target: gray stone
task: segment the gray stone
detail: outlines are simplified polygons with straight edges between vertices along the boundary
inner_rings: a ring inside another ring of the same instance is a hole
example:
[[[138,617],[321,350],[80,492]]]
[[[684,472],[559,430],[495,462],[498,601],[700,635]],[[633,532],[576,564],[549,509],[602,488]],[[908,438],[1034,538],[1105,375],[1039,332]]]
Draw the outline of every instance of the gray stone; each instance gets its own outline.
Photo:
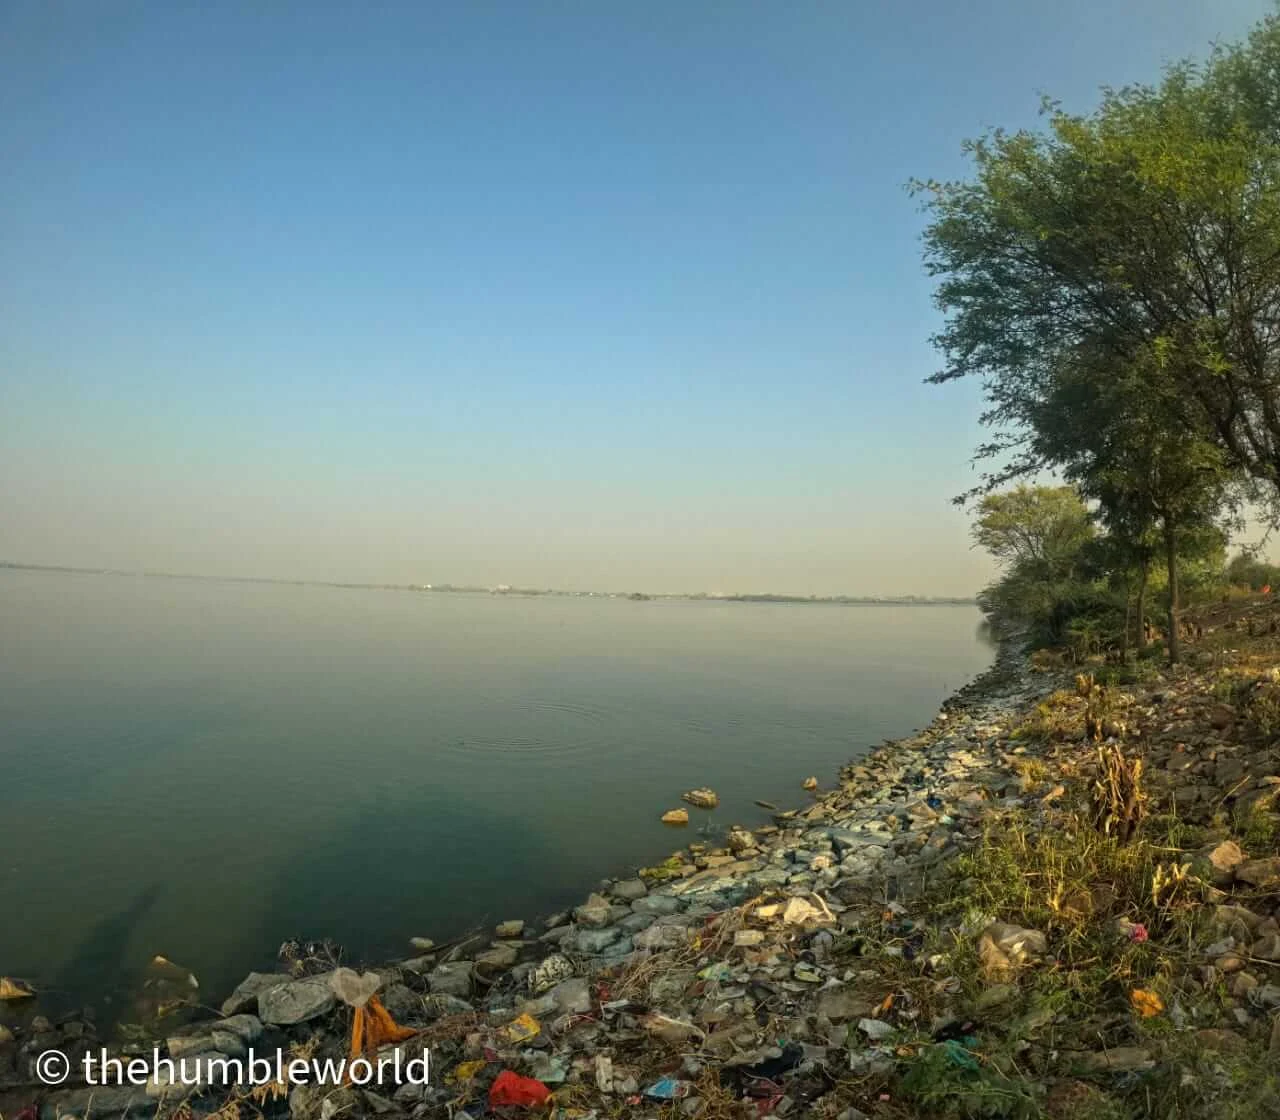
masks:
[[[632,902],[631,907],[633,912],[639,914],[668,915],[676,913],[683,908],[682,902],[673,896],[661,894],[650,894]]]
[[[336,996],[329,982],[329,974],[288,982],[261,992],[258,997],[259,1017],[263,1023],[278,1025],[290,1025],[310,1020],[322,1016],[332,1010],[336,1004]]]
[[[278,986],[290,978],[280,973],[268,973],[250,972],[222,1004],[221,1011],[224,1016],[233,1016],[243,1012],[256,1010],[259,996],[265,990]]]
[[[599,927],[607,924],[610,918],[610,904],[607,899],[596,893],[592,893],[584,904],[576,908],[574,912],[575,919],[578,924],[593,927]]]
[[[46,1097],[40,1108],[40,1120],[54,1120],[58,1117],[78,1116],[87,1117],[115,1116],[127,1113],[132,1116],[148,1115],[155,1110],[157,1102],[148,1096],[142,1086],[98,1086],[59,1092]]]
[[[401,961],[398,966],[404,971],[420,975],[428,972],[435,966],[436,958],[434,954],[429,954]]]
[[[513,966],[518,958],[518,951],[516,947],[509,945],[500,945],[481,953],[478,953],[475,958],[475,964],[491,970],[502,970]]]
[[[233,1083],[237,1072],[232,1059],[218,1051],[207,1051],[194,1054],[187,1054],[176,1060],[175,1068],[171,1071],[166,1068],[159,1069],[145,1086],[145,1095],[155,1098],[180,1098],[210,1086],[225,1086]]]
[[[427,979],[429,988],[432,993],[464,998],[470,995],[472,983],[473,965],[472,961],[455,961],[440,965],[428,974]]]
[[[214,1031],[223,1031],[232,1033],[246,1043],[251,1043],[257,1041],[263,1033],[263,1026],[261,1021],[255,1016],[248,1014],[239,1014],[222,1020],[214,1024]]]
[[[649,892],[643,880],[637,878],[624,880],[614,883],[610,889],[610,893],[616,898],[630,902],[643,897]]]
[[[627,933],[635,934],[649,927],[656,920],[656,915],[648,914],[631,914],[617,923],[618,927]]]
[[[348,1119],[360,1116],[363,1111],[360,1093],[350,1086],[337,1086],[330,1084],[309,1084],[295,1086],[289,1096],[289,1107],[292,1120],[323,1120],[327,1117]]]
[[[1238,865],[1235,869],[1235,878],[1256,887],[1262,887],[1280,880],[1280,857],[1268,857],[1268,858],[1249,860]]]
[[[621,930],[615,927],[599,929],[579,929],[575,936],[575,944],[579,951],[590,954],[599,954],[618,941],[623,935]]]

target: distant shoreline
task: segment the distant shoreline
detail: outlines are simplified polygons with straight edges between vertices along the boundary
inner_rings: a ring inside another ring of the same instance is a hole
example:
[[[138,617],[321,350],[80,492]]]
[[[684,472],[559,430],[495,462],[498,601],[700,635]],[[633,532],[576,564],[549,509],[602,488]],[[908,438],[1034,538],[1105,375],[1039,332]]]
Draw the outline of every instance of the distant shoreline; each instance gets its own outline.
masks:
[[[227,576],[156,571],[0,562],[0,570],[9,570],[213,582],[326,587],[337,589],[496,595],[522,597],[552,596],[557,597],[622,599],[636,601],[675,600],[692,601],[858,605],[976,605],[975,597],[933,596],[810,596],[764,593],[666,593],[620,592],[524,588],[502,585],[491,587],[444,584],[406,584],[351,582],[244,576]]]

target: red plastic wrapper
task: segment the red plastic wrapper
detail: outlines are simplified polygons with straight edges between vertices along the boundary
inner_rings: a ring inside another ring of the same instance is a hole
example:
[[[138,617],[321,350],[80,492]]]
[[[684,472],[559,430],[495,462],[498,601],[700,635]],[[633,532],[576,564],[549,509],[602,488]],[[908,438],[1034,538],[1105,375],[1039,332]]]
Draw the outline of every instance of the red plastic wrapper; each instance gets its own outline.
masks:
[[[538,1080],[521,1076],[509,1070],[500,1073],[491,1086],[489,1092],[489,1103],[491,1107],[513,1106],[534,1107],[544,1104],[551,1095],[550,1089]]]

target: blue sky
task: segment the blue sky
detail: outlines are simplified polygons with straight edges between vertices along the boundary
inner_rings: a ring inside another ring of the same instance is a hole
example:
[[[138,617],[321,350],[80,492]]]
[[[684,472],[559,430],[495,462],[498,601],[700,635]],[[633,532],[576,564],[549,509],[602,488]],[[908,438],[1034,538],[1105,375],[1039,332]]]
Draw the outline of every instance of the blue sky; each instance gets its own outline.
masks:
[[[1101,84],[1154,78],[1163,63],[1240,35],[1271,8],[1269,0],[916,1],[899,3],[259,4],[0,3],[0,410],[0,559],[241,574],[628,589],[972,593],[989,574],[949,498],[971,482],[977,387],[922,385],[937,363],[927,340],[938,324],[920,261],[921,216],[904,182],[963,174],[960,141],[992,125],[1035,125],[1041,90],[1085,110]]]

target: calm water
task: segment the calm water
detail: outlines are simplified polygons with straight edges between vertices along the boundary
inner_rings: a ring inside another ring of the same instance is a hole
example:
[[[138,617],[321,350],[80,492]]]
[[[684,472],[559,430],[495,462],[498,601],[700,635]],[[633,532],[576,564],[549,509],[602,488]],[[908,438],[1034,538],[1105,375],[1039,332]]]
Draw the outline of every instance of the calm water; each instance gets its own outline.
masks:
[[[656,822],[689,786],[709,784],[722,796],[718,812],[692,815],[716,828],[767,819],[753,799],[802,804],[801,779],[813,772],[826,784],[846,760],[931,718],[940,700],[990,663],[976,608],[741,604],[424,594],[0,571],[0,973],[27,977],[59,999],[103,998],[158,952],[195,970],[208,997],[219,997],[288,937],[334,937],[359,957],[402,954],[412,934],[442,938],[476,922],[538,915],[579,900],[597,879],[659,859],[695,835]]]

